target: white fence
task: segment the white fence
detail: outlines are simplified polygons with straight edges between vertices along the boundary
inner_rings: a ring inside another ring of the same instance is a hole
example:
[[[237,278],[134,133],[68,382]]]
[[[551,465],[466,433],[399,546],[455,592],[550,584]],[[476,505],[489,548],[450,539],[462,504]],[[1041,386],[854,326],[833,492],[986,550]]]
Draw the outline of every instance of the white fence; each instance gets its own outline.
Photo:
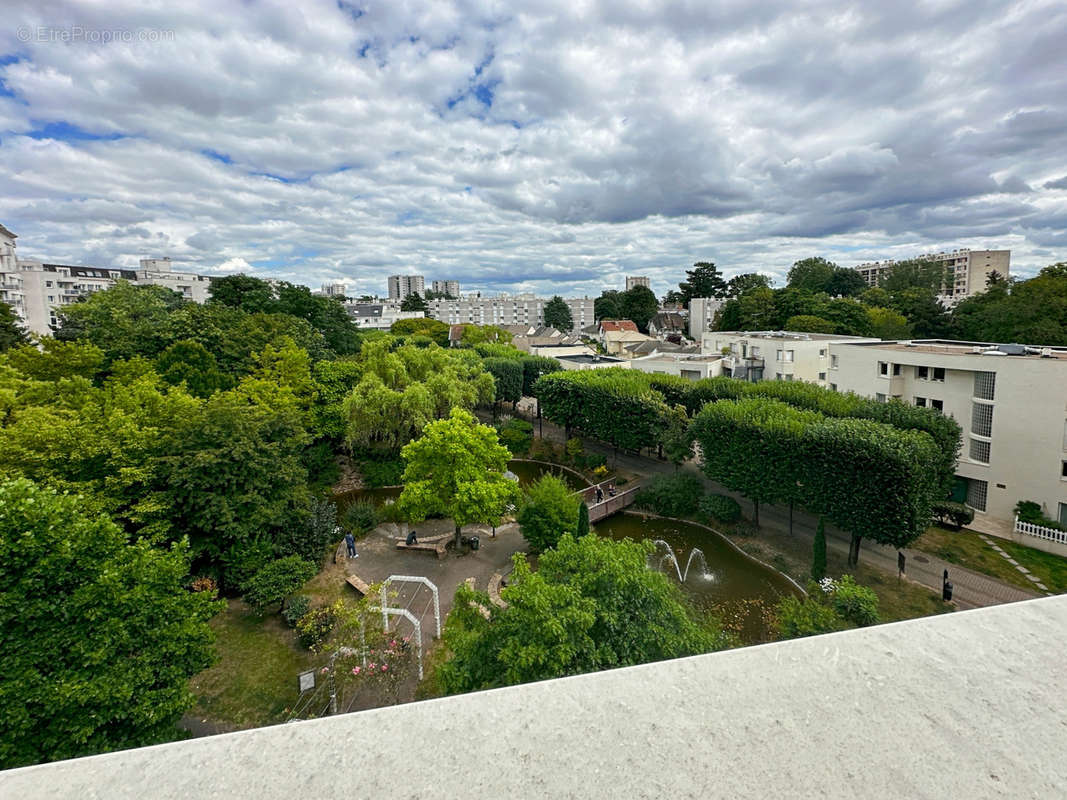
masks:
[[[1016,515],[1014,523],[1014,531],[1061,544],[1067,545],[1067,531],[1060,530],[1020,521]]]

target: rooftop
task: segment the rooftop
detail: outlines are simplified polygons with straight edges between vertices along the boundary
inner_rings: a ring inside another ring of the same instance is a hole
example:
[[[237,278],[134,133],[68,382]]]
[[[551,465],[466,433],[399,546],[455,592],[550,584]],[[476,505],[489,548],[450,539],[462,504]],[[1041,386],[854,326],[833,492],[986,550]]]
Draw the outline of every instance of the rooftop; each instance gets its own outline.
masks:
[[[1062,633],[1067,627],[1067,597],[1057,596],[609,671],[14,770],[0,774],[5,795],[26,800],[60,797],[156,798],[253,797],[264,800],[339,796],[464,798],[627,797],[781,798],[1004,798],[1061,796],[1067,781],[1067,760],[1062,758],[1067,662],[1062,656]]]
[[[853,344],[860,346],[899,351],[928,353],[957,356],[971,356],[976,355],[1008,357],[1013,358],[1067,360],[1067,347],[1048,347],[1028,345],[931,339],[933,340],[865,341],[843,344]]]
[[[574,363],[597,363],[612,362],[621,364],[626,362],[624,360],[610,356],[602,355],[575,354],[571,355],[565,355],[553,356],[559,360]]]
[[[705,331],[704,336],[727,336],[804,341],[836,341],[847,342],[851,341],[860,342],[876,342],[880,341],[871,337],[851,336],[808,332],[786,331]]]

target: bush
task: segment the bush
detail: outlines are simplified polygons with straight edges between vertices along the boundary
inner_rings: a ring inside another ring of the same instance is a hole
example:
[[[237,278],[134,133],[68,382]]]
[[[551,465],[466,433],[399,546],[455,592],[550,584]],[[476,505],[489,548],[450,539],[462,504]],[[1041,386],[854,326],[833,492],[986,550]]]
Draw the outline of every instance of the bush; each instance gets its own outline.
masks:
[[[296,627],[298,639],[305,648],[313,649],[325,641],[333,630],[336,623],[336,615],[331,607],[320,607],[309,611],[298,621]]]
[[[974,510],[962,503],[950,501],[943,501],[932,504],[932,515],[940,524],[958,529],[973,522]]]
[[[222,572],[221,584],[229,594],[237,594],[243,585],[276,556],[274,544],[262,537],[238,542],[230,546],[220,557]]]
[[[294,595],[288,599],[282,613],[283,618],[290,627],[296,627],[297,623],[310,611],[311,598],[306,595]]]
[[[193,579],[190,587],[193,592],[209,592],[212,596],[217,592],[218,586],[216,580],[210,576],[202,575]]]
[[[575,532],[581,503],[571,490],[560,478],[550,474],[543,476],[529,487],[516,517],[523,535],[533,550],[541,552],[556,546],[562,535]]]
[[[703,484],[696,476],[684,473],[658,476],[647,486],[639,491],[635,499],[636,505],[662,515],[678,517],[693,514],[696,510],[704,490]]]
[[[346,527],[356,535],[362,535],[376,527],[379,521],[379,511],[373,502],[366,500],[359,500],[350,504],[343,513],[343,521]]]
[[[315,564],[295,555],[291,555],[268,563],[242,586],[244,597],[257,613],[262,613],[268,607],[277,603],[280,611],[284,598],[300,587],[316,574],[318,568]]]
[[[759,528],[753,523],[743,519],[734,524],[732,532],[736,535],[745,536],[754,536],[759,534]]]
[[[1059,523],[1044,516],[1042,508],[1038,503],[1031,501],[1020,501],[1016,504],[1015,511],[1020,521],[1045,527],[1057,530],[1063,530],[1067,531],[1067,528]]]
[[[283,535],[282,551],[288,554],[297,556],[321,566],[327,550],[337,539],[337,509],[334,501],[324,498],[312,498],[308,518],[304,524],[293,528]]]
[[[739,503],[731,497],[720,494],[708,494],[699,501],[699,511],[711,518],[726,523],[734,523],[741,519],[741,508]]]
[[[859,626],[875,624],[879,622],[878,606],[878,598],[874,591],[866,587],[858,585],[851,575],[846,575],[836,582],[832,595],[832,604],[835,611],[845,620]]]
[[[566,441],[565,450],[568,457],[572,462],[577,463],[578,459],[584,457],[584,446],[582,440],[578,437],[572,437]]]
[[[499,441],[515,456],[520,456],[525,454],[529,451],[533,441],[533,424],[521,419],[513,418],[498,426]]]
[[[788,639],[814,635],[841,630],[846,627],[845,623],[833,607],[825,604],[817,597],[811,596],[802,600],[792,596],[788,596],[778,603],[777,610],[777,628],[780,639]]]
[[[360,471],[367,486],[373,488],[399,485],[402,481],[402,477],[404,469],[404,462],[399,458],[378,456],[372,460],[365,460],[360,462]]]

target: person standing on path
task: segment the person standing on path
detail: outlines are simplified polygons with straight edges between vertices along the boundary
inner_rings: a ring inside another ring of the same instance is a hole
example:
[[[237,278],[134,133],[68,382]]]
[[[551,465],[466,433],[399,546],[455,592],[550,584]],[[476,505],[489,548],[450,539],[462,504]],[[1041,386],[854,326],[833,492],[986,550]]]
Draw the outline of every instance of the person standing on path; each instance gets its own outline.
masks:
[[[347,532],[344,538],[347,549],[347,556],[350,558],[357,558],[358,554],[355,548],[355,540],[352,532]]]

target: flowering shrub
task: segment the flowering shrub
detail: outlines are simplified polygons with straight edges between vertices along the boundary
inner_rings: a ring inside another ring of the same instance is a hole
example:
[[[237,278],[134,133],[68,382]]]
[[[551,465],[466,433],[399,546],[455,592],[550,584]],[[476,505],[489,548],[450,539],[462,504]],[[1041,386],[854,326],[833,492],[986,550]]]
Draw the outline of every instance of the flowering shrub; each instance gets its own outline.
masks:
[[[197,576],[191,583],[191,588],[193,592],[207,592],[213,595],[217,592],[218,586],[216,580],[209,576]]]

